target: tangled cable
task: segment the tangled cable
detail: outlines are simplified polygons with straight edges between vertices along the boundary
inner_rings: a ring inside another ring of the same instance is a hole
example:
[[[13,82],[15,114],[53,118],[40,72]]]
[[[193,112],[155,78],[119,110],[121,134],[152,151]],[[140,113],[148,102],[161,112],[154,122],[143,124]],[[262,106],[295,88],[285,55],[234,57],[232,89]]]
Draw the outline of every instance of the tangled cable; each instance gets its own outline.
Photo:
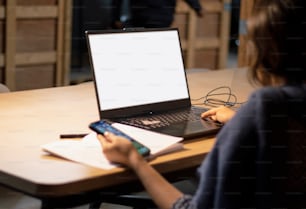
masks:
[[[202,104],[203,104],[214,107],[224,105],[222,106],[232,107],[244,104],[246,102],[239,102],[237,101],[237,97],[234,93],[233,95],[231,88],[227,86],[220,86],[210,91],[204,96],[200,98],[197,99],[193,99],[193,101],[198,101],[204,99]],[[217,98],[221,96],[228,96],[226,97],[228,98],[224,99]]]

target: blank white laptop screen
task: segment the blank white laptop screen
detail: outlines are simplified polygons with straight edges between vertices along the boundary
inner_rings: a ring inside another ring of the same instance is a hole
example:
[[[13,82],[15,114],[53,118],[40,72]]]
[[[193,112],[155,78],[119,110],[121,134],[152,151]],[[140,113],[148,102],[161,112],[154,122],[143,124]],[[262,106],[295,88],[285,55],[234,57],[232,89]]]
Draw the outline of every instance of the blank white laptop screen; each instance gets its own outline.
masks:
[[[169,31],[156,31],[134,32],[95,34],[89,34],[89,41],[92,59],[92,64],[94,69],[95,79],[100,106],[101,111],[135,106],[189,98],[188,88],[187,86],[178,33],[175,29]]]

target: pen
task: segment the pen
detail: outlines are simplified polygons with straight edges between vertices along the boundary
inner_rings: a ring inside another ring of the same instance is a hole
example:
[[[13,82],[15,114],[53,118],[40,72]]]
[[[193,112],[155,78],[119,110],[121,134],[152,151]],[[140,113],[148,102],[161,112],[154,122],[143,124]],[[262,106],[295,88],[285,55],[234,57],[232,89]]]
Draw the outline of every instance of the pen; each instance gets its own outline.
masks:
[[[81,138],[86,136],[88,134],[60,134],[60,138],[64,139],[67,138],[65,139],[70,138]]]

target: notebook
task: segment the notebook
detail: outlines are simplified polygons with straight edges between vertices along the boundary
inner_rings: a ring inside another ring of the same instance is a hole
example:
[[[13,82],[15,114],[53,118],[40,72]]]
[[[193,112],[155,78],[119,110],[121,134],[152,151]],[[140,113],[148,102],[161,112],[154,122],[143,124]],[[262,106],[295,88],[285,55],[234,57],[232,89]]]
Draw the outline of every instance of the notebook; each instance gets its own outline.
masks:
[[[167,28],[163,29],[134,29],[116,30],[86,31],[86,37],[94,80],[100,119],[106,119],[115,122],[131,125],[165,134],[182,137],[188,139],[215,133],[220,129],[221,125],[209,120],[204,120],[200,118],[200,114],[208,109],[192,106],[191,104],[180,42],[178,29],[172,28]]]

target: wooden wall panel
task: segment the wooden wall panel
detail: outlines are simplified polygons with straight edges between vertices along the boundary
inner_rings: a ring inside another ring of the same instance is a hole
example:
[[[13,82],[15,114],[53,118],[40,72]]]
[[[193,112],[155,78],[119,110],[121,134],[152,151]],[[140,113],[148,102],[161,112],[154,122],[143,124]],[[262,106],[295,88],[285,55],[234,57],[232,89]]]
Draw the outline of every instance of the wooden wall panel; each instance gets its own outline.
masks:
[[[56,5],[57,3],[57,1],[62,1],[60,0],[17,0],[17,4],[19,5],[23,5],[23,6],[25,5],[30,6],[30,5],[34,6],[43,5]]]
[[[4,68],[2,67],[0,67],[0,84],[2,80],[3,82],[4,78]]]
[[[6,9],[5,14],[6,14],[5,21],[5,30],[4,34],[5,38],[5,57],[4,62],[5,70],[4,74],[5,78],[5,83],[11,91],[16,89],[15,83],[16,83],[15,77],[16,73],[15,57],[16,53],[16,23],[17,25],[16,16],[16,0],[11,0],[6,2],[5,9]]]
[[[195,46],[196,54],[195,52],[194,63],[194,68],[203,68],[214,69],[223,68],[222,66],[218,66],[218,54],[217,47],[219,44],[218,37],[220,32],[219,28],[220,22],[220,14],[216,13],[209,13],[204,16],[205,17],[199,18],[197,20],[197,29],[196,36],[198,40]]]
[[[56,24],[56,20],[52,19],[43,19],[33,20],[19,20],[17,24],[16,37],[16,49],[17,53],[22,52],[37,52],[52,51],[56,50],[56,30],[57,26]]]
[[[0,83],[4,83],[5,77],[4,59],[5,46],[4,41],[5,37],[4,32],[5,34],[5,22],[3,18],[4,18],[4,9],[3,4],[4,6],[4,0],[0,0]]]
[[[220,15],[216,13],[209,13],[204,16],[205,17],[199,18],[198,17],[197,24],[198,28],[197,29],[197,36],[200,37],[207,37],[211,38],[212,37],[216,37],[219,35]]]
[[[174,22],[172,26],[178,28],[179,30],[180,36],[182,40],[188,39],[187,38],[187,26],[188,18],[186,14],[183,14],[179,13],[175,15],[175,17]]]
[[[0,54],[3,54],[5,50],[4,40],[5,36],[4,37],[5,28],[5,24],[3,19],[0,19]],[[0,65],[1,66],[4,66],[2,65],[1,64],[0,62]]]
[[[201,68],[201,66],[204,66],[204,68],[211,69],[216,69],[216,67],[218,64],[218,50],[216,49],[204,50],[206,49],[199,49],[195,55],[195,63],[197,68]]]
[[[6,1],[0,0],[0,68],[5,67],[1,75],[0,82],[5,83],[12,91],[56,86],[64,85],[68,84],[70,68],[70,58],[71,20],[72,0],[68,0],[62,1],[58,0],[12,0]]]
[[[55,78],[54,74],[55,70],[55,66],[53,65],[37,65],[33,66],[29,66],[17,67],[16,70],[16,88],[19,89],[31,89],[46,88],[54,85]],[[34,80],[33,79],[33,78],[39,78]]]
[[[231,0],[202,0],[201,2],[204,12],[204,16],[201,18],[197,17],[194,11],[183,1],[179,0],[177,6],[175,18],[174,22],[172,26],[179,28],[182,42],[182,47],[184,51],[184,61],[187,68],[205,68],[216,69],[225,68],[227,61],[229,40],[230,24]]]

